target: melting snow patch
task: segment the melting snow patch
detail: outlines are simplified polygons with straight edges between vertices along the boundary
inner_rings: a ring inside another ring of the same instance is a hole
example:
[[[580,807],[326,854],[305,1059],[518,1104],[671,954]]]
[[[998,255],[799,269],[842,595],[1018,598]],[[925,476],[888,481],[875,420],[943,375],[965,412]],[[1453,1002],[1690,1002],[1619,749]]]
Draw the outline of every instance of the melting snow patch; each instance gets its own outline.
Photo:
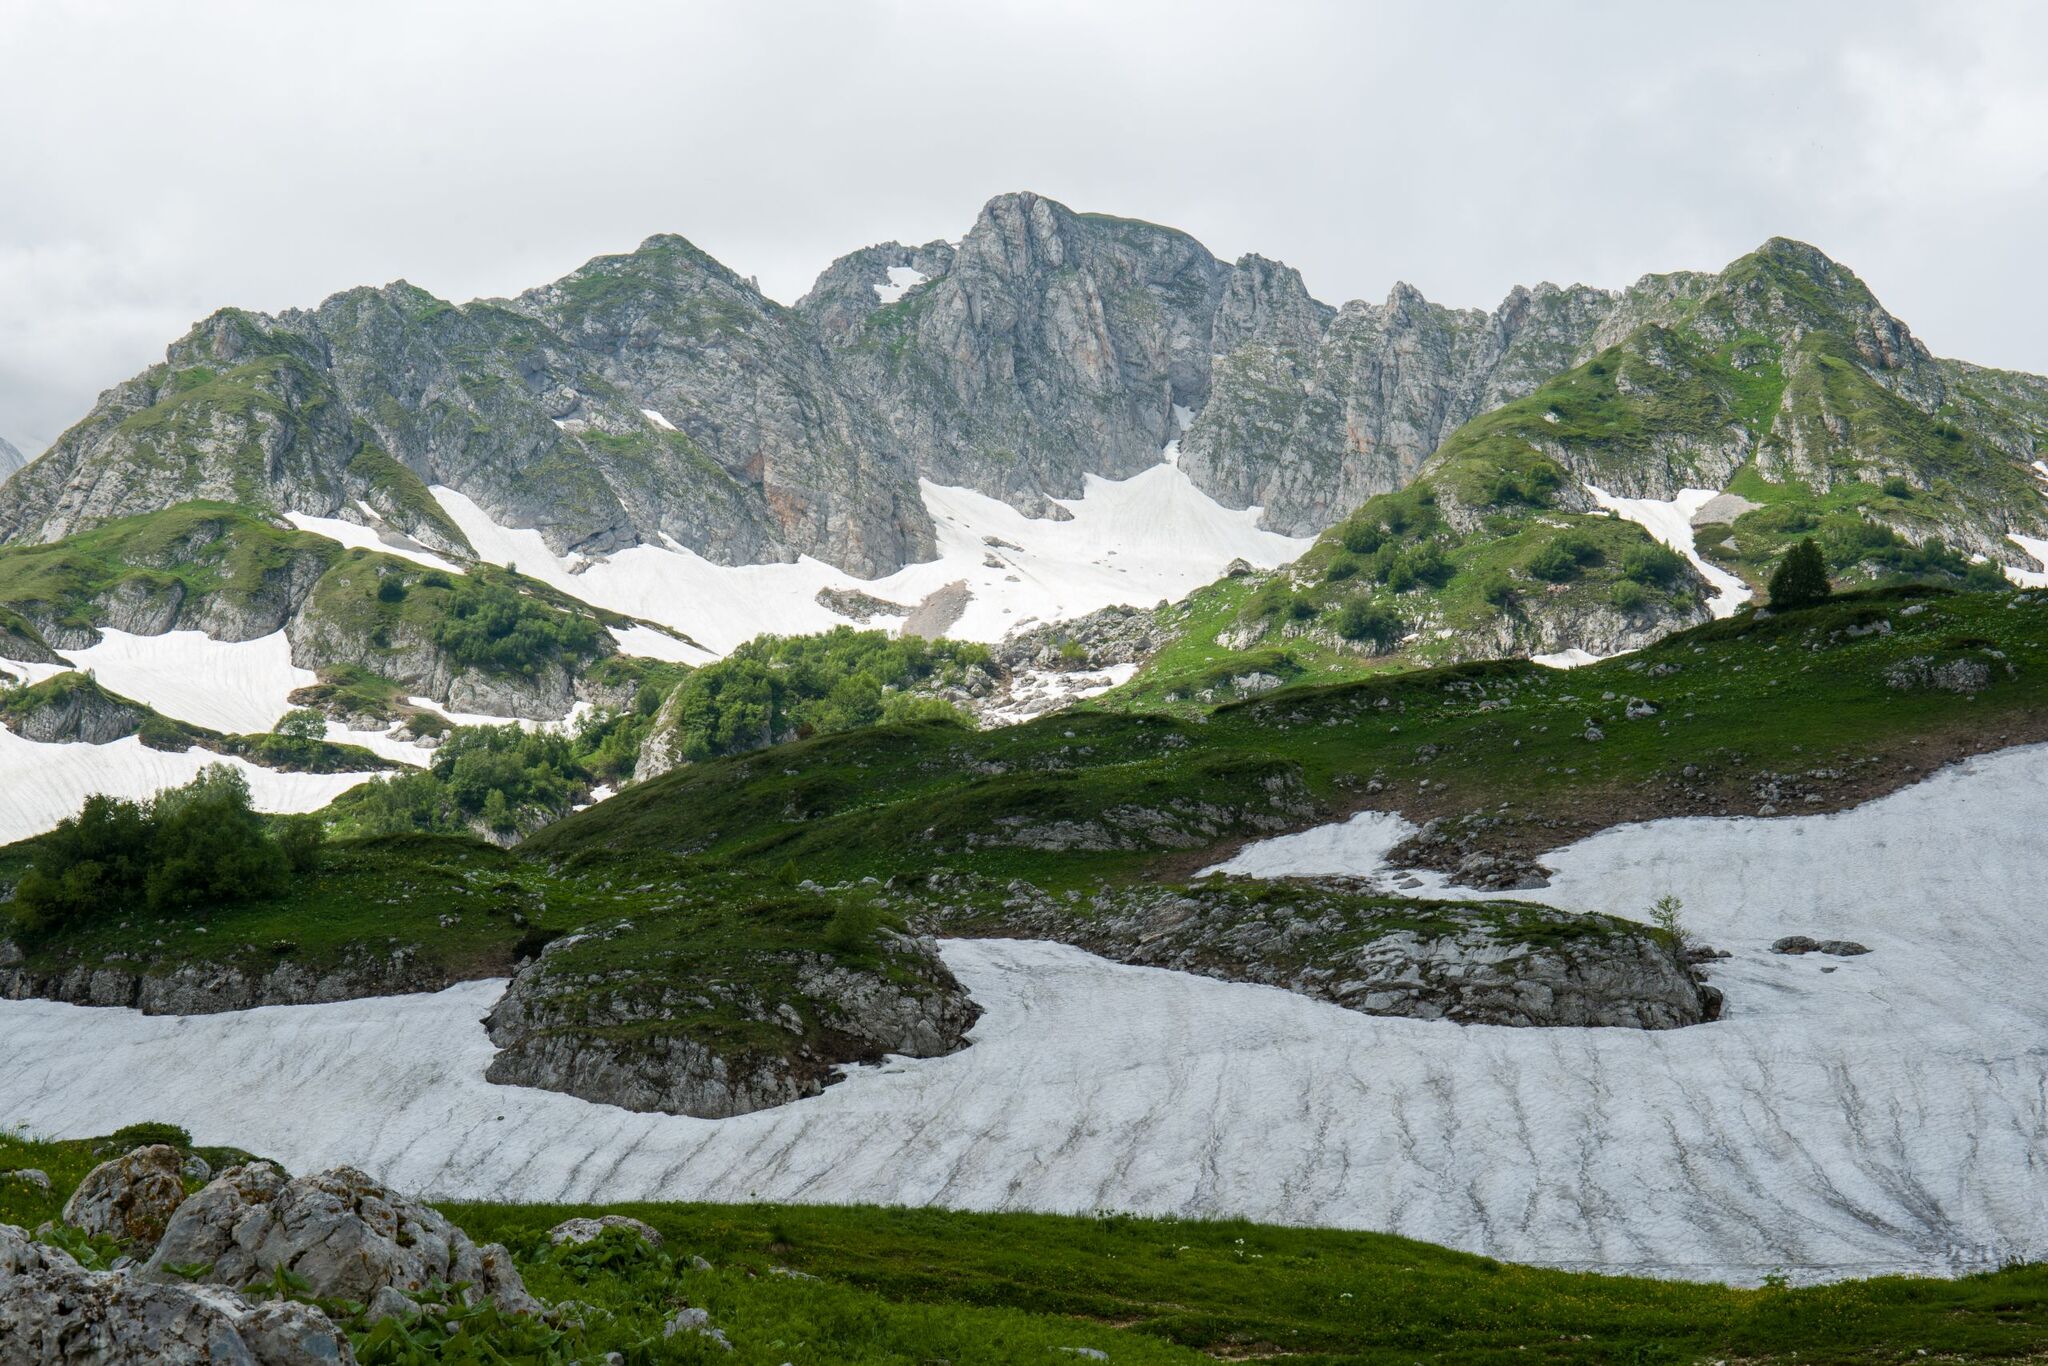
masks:
[[[2005,573],[2012,582],[2021,587],[2036,588],[2048,587],[2048,540],[2010,534],[2007,539],[2021,548],[2044,566],[2044,571],[2030,571],[2014,566],[2005,566]]]
[[[1740,605],[1753,595],[1749,587],[1739,577],[1705,560],[1697,553],[1691,517],[1718,495],[1714,490],[1684,489],[1672,500],[1618,498],[1588,483],[1586,488],[1598,504],[1645,528],[1658,541],[1683,555],[1717,591],[1707,604],[1715,618],[1731,617]]]
[[[395,537],[387,539],[370,527],[337,518],[321,517],[290,511],[284,516],[297,529],[331,539],[351,548],[361,548],[407,559],[428,567],[454,573],[462,572],[461,567],[409,541]]]
[[[624,654],[669,662],[696,665],[714,660],[717,656],[667,632],[640,625],[609,628],[610,633]]]
[[[1557,669],[1570,669],[1598,662],[1607,656],[1597,655],[1578,647],[1572,647],[1563,651],[1531,656],[1532,662],[1542,666]]]
[[[266,733],[291,708],[289,693],[318,681],[316,673],[292,665],[290,644],[283,631],[245,642],[215,641],[199,631],[174,631],[152,636],[140,636],[105,628],[98,645],[65,652],[77,669],[91,672],[103,688],[148,705],[177,720],[229,733]]]
[[[226,763],[241,770],[247,778],[256,807],[270,812],[301,812],[319,809],[343,792],[377,775],[362,772],[326,774],[283,773],[197,749],[171,753],[150,749],[134,736],[102,745],[32,742],[0,727],[0,845],[52,829],[61,818],[76,814],[85,797],[97,793],[131,799],[146,798],[163,789],[184,784],[209,764]],[[6,1045],[0,1042],[0,1059],[5,1057]]]
[[[887,282],[874,285],[874,290],[881,305],[885,306],[895,303],[909,290],[926,282],[929,277],[909,267],[893,266],[887,269]]]
[[[1313,542],[1259,529],[1261,509],[1227,510],[1196,488],[1180,470],[1163,464],[1121,482],[1088,476],[1082,498],[1058,501],[1071,517],[1064,521],[1030,518],[1001,501],[973,491],[921,482],[921,495],[936,528],[939,557],[876,580],[862,580],[807,556],[791,564],[720,566],[673,543],[637,546],[588,563],[573,576],[536,531],[500,527],[471,500],[451,488],[435,487],[436,497],[484,560],[517,568],[582,600],[679,631],[719,656],[760,634],[811,634],[851,621],[816,601],[821,588],[852,589],[890,602],[917,603],[955,583],[964,584],[969,601],[946,633],[956,639],[994,642],[1022,623],[1069,619],[1113,604],[1142,605],[1179,597],[1215,579],[1235,557],[1265,569],[1291,561]]]
[[[651,409],[641,409],[642,414],[654,425],[661,429],[672,432],[678,430],[661,412]]]

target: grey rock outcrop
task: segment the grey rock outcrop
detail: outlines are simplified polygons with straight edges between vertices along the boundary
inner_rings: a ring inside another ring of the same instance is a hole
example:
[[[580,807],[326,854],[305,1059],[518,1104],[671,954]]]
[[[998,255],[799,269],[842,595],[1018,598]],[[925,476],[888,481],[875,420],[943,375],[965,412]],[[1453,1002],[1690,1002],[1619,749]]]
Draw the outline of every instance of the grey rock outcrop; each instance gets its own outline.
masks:
[[[607,1214],[595,1218],[579,1217],[563,1221],[549,1230],[548,1235],[551,1246],[579,1246],[593,1241],[609,1230],[616,1228],[629,1231],[658,1251],[664,1244],[663,1236],[651,1226],[642,1221],[629,1216]]]
[[[977,929],[1067,941],[1120,961],[1280,987],[1368,1014],[1521,1027],[1679,1028],[1717,1018],[1721,997],[1651,928],[1611,917],[1582,916],[1528,903],[1389,902],[1360,895],[1377,890],[1335,880],[1288,880],[1285,895],[1246,896],[1232,884],[1106,889],[1077,907],[1014,881],[998,916],[978,922]]]
[[[176,1148],[161,1144],[142,1147],[93,1167],[70,1196],[62,1210],[63,1222],[93,1235],[109,1237],[131,1251],[144,1253],[156,1245],[172,1216],[185,1199],[181,1155]]]
[[[358,1171],[345,1167],[292,1180],[270,1163],[257,1162],[229,1169],[179,1207],[138,1279],[162,1282],[178,1279],[172,1267],[206,1266],[201,1281],[239,1287],[284,1270],[307,1279],[315,1296],[345,1298],[373,1305],[393,1303],[390,1294],[426,1291],[437,1284],[467,1283],[465,1302],[489,1301],[505,1312],[532,1313],[539,1310],[502,1245],[478,1245],[437,1211],[400,1195]]]
[[[320,970],[286,960],[259,972],[232,964],[185,964],[164,973],[109,963],[56,969],[34,969],[22,962],[0,965],[0,1000],[46,999],[80,1005],[122,1007],[153,1015],[196,1015],[249,1009],[260,1006],[308,1004],[442,989],[452,982],[444,968],[421,963],[411,952],[385,953],[366,950]]]
[[[39,686],[34,693],[11,699],[0,710],[0,723],[24,738],[43,743],[68,743],[105,744],[138,733],[149,714],[147,709],[109,693],[82,674],[61,675]]]
[[[0,483],[4,483],[13,473],[23,467],[28,462],[19,449],[3,438],[0,438]]]
[[[725,980],[677,978],[671,965],[652,963],[630,970],[587,971],[578,963],[577,938],[558,940],[517,973],[484,1024],[499,1051],[485,1073],[490,1081],[549,1089],[628,1109],[720,1118],[785,1104],[823,1091],[843,1064],[878,1060],[887,1054],[934,1057],[957,1050],[980,1012],[939,958],[931,941],[884,933],[887,969],[847,966],[815,953],[792,954],[787,965],[792,988],[777,997]],[[694,1031],[674,1022],[711,1014],[728,1015],[774,1032],[776,1044],[736,1043],[731,1030]]]
[[[37,1244],[19,1227],[0,1225],[0,1356],[24,1366],[201,1366],[347,1366],[356,1359],[345,1335],[317,1308],[291,1301],[254,1303],[220,1286],[153,1283],[119,1272],[86,1270],[62,1250]]]

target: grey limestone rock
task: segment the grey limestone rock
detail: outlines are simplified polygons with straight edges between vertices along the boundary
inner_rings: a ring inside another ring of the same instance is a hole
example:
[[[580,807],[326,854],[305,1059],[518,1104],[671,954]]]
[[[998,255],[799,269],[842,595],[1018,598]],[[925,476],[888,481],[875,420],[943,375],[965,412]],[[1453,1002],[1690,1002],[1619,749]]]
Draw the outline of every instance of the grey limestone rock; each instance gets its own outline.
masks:
[[[371,1302],[383,1291],[425,1291],[435,1284],[468,1283],[467,1301],[489,1300],[505,1312],[536,1312],[539,1306],[527,1292],[505,1249],[497,1245],[479,1246],[437,1211],[398,1194],[362,1173],[346,1167],[291,1180],[272,1164],[259,1162],[231,1168],[180,1206],[139,1277],[159,1282],[175,1279],[171,1266],[205,1265],[204,1282],[239,1287],[283,1269],[306,1278],[315,1294]]]
[[[318,1308],[289,1301],[255,1304],[221,1286],[150,1282],[123,1273],[85,1270],[64,1252],[34,1243],[22,1229],[0,1224],[0,1353],[8,1362],[39,1366],[201,1366],[343,1366],[356,1360],[345,1336]]]
[[[177,1149],[166,1145],[144,1146],[93,1167],[68,1199],[62,1211],[63,1222],[93,1235],[109,1237],[131,1251],[145,1252],[154,1247],[185,1197],[182,1156]]]

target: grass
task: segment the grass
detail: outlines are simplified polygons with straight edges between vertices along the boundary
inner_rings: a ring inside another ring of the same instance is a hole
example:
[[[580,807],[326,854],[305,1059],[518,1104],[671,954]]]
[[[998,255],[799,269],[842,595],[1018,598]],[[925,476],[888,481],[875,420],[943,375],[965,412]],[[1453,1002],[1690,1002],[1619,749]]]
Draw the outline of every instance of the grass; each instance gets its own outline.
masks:
[[[1510,660],[1280,690],[1194,719],[1082,710],[977,735],[938,727],[883,727],[806,741],[677,770],[540,832],[527,846],[535,857],[601,859],[612,849],[668,850],[719,866],[773,869],[792,859],[808,878],[886,877],[946,868],[1062,888],[1186,868],[1256,833],[1305,825],[1372,804],[1417,817],[1494,812],[1555,844],[1616,821],[1685,812],[1755,811],[1759,774],[1828,768],[1846,777],[1810,780],[1827,806],[1898,782],[1944,755],[2039,737],[2048,670],[2048,605],[2037,595],[1904,589],[1843,596],[1821,607],[1773,617],[1750,613],[1681,633],[1637,654],[1566,673]],[[1995,663],[1989,686],[1974,696],[1895,689],[1886,676],[1902,659],[1967,656]],[[1064,822],[1099,826],[1098,848],[1032,849],[1028,837]],[[1631,697],[1658,709],[1642,721],[1622,715]],[[1590,721],[1605,733],[1598,743],[1583,738]]]
[[[441,1208],[476,1240],[505,1242],[531,1291],[547,1302],[591,1306],[553,1348],[508,1349],[508,1361],[595,1361],[611,1350],[639,1362],[815,1363],[1037,1363],[1075,1359],[1061,1349],[1091,1348],[1115,1362],[1168,1363],[1265,1359],[1320,1366],[1342,1363],[1593,1363],[2037,1361],[2048,1334],[2048,1269],[2032,1265],[1950,1280],[1891,1277],[1812,1287],[1749,1289],[1518,1267],[1386,1234],[1113,1215],[1062,1216],[846,1206],[643,1204],[599,1206],[456,1203]],[[70,1189],[95,1162],[124,1150],[130,1139],[42,1141],[0,1134],[0,1170],[33,1166],[52,1176],[52,1191],[0,1179],[0,1220],[30,1228],[55,1217]],[[618,1233],[580,1250],[551,1249],[545,1231],[566,1217],[622,1212],[651,1224],[666,1240],[662,1253]],[[692,1337],[663,1338],[663,1325],[683,1305],[702,1307],[734,1345],[730,1354]],[[510,1347],[509,1329],[485,1321],[483,1339]],[[199,1150],[217,1168],[239,1157],[230,1149]]]

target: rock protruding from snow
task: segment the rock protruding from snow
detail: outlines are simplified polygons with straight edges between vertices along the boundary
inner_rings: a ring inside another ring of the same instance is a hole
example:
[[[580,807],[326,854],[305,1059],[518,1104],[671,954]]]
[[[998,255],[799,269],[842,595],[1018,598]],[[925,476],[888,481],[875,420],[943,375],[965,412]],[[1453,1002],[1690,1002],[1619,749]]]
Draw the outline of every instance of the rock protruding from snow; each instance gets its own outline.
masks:
[[[253,1304],[231,1291],[213,1286],[155,1283],[119,1273],[87,1271],[63,1251],[36,1243],[19,1227],[0,1224],[0,1350],[9,1362],[49,1363],[90,1362],[97,1366],[156,1366],[168,1362],[209,1362],[243,1366],[345,1366],[356,1361],[346,1336],[318,1309],[292,1300]]]
[[[1069,941],[1113,960],[1283,988],[1367,1014],[1528,1028],[1584,1027],[1677,1028],[1711,1021],[1719,1015],[1722,993],[1702,982],[1666,939],[1646,926],[1614,917],[1586,916],[1526,903],[1407,902],[1384,899],[1373,887],[1351,881],[1288,881],[1283,891],[1230,883],[1103,889],[1084,904],[1067,903],[1019,880],[1010,882],[995,932]]]
[[[259,1161],[230,1169],[180,1206],[140,1276],[158,1282],[177,1278],[171,1268],[205,1265],[204,1282],[241,1286],[284,1270],[307,1279],[315,1296],[347,1298],[376,1306],[406,1292],[425,1291],[436,1284],[467,1283],[466,1302],[487,1299],[506,1312],[537,1312],[539,1305],[526,1291],[506,1249],[496,1243],[480,1247],[437,1211],[400,1195],[357,1170],[345,1167],[290,1180],[274,1164]]]
[[[62,1221],[91,1235],[109,1237],[129,1250],[143,1253],[156,1246],[172,1216],[185,1199],[181,1155],[175,1147],[160,1144],[140,1147],[92,1168],[63,1206]]]
[[[817,953],[794,957],[787,992],[766,992],[740,984],[703,980],[696,965],[657,959],[627,968],[605,968],[581,958],[582,936],[557,940],[519,971],[484,1023],[499,1051],[484,1074],[491,1082],[551,1090],[629,1109],[720,1119],[778,1106],[821,1093],[845,1063],[878,1061],[888,1055],[935,1058],[961,1049],[980,1011],[943,963],[932,940],[883,932],[881,966],[850,966]],[[732,1031],[693,1030],[675,1023],[682,1000],[691,1014],[718,1008],[782,1037],[778,1047],[740,1041]]]

